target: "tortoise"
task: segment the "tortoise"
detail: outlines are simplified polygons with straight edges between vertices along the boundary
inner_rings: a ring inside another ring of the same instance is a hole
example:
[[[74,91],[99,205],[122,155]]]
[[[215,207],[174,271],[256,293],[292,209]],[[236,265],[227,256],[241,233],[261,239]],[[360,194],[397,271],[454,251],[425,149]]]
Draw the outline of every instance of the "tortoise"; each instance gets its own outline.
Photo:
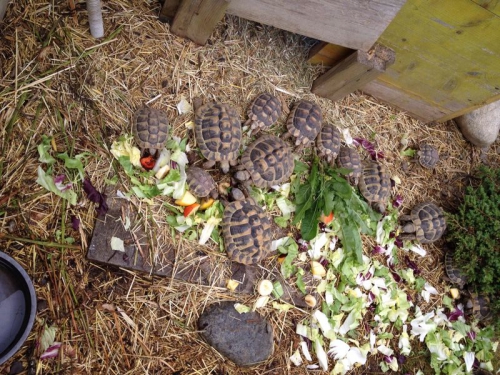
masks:
[[[359,154],[354,148],[350,148],[345,146],[341,146],[339,153],[338,162],[340,167],[352,170],[348,175],[348,179],[355,185],[358,185],[359,179],[362,173],[362,166]]]
[[[143,107],[135,112],[133,120],[133,134],[136,142],[141,150],[141,156],[148,154],[152,156],[156,156],[159,150],[162,150],[167,140],[169,123],[167,114],[163,111],[147,107]]]
[[[270,221],[263,209],[257,205],[253,198],[245,198],[241,200],[236,200],[225,204],[225,206],[222,223],[222,229],[226,251],[230,259],[235,262],[247,265],[255,264],[266,257],[271,248],[271,228]]]
[[[201,168],[193,166],[186,170],[187,179],[187,183],[190,191],[196,196],[202,198],[206,197],[210,195],[214,196],[217,192],[216,188],[215,190],[216,185],[211,175],[205,170]]]
[[[479,321],[490,319],[491,315],[490,301],[487,296],[471,292],[465,304],[465,315],[473,318]]]
[[[242,181],[247,181],[251,179],[256,186],[260,188],[265,188],[279,184],[288,179],[293,172],[294,166],[294,158],[288,145],[281,139],[273,135],[263,135],[256,140],[247,147],[242,156],[240,165],[237,167],[238,171],[234,175],[235,179]]]
[[[287,120],[287,131],[284,135],[284,139],[288,138],[292,136],[296,138],[296,145],[300,149],[306,145],[314,141],[318,134],[322,123],[322,113],[319,106],[307,100],[300,100],[295,104],[290,113]]]
[[[436,148],[428,144],[422,144],[419,151],[417,152],[418,160],[421,166],[427,169],[433,169],[439,161],[439,154]]]
[[[276,97],[268,93],[262,93],[256,97],[251,104],[247,112],[248,118],[244,126],[248,126],[252,129],[256,129],[258,130],[267,128],[274,124],[281,115],[282,111],[282,106],[280,100]]]
[[[331,124],[324,124],[319,133],[317,137],[316,144],[319,152],[319,156],[325,158],[329,164],[333,166],[336,158],[340,151],[341,141],[341,136],[340,132],[337,127]]]
[[[466,275],[458,268],[456,263],[453,257],[453,251],[447,251],[445,255],[445,267],[446,273],[451,283],[458,285],[460,289],[464,289],[463,288],[467,282]]]
[[[446,229],[446,223],[443,210],[434,203],[425,201],[418,204],[412,208],[410,215],[401,215],[400,220],[402,224],[402,232],[405,233],[399,236],[403,239],[415,239],[422,243],[431,243],[439,239]]]
[[[389,174],[384,166],[376,162],[368,162],[363,168],[358,186],[361,193],[364,197],[372,206],[376,210],[381,213],[385,212],[386,203],[391,191],[391,183]]]
[[[201,105],[201,98],[196,98],[194,102],[195,112],[195,134],[196,140],[202,154],[208,161],[203,164],[203,168],[210,168],[214,166],[216,162],[220,162],[220,166],[223,173],[228,173],[230,165],[234,167],[237,163],[241,141],[241,123],[237,111],[229,105],[224,103],[212,102]]]

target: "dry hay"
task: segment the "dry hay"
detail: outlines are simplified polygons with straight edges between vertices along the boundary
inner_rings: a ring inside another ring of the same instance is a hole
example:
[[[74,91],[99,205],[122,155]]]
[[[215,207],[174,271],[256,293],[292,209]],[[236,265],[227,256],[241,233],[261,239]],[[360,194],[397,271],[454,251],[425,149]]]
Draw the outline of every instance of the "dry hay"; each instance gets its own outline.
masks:
[[[382,162],[403,181],[394,191],[403,196],[406,210],[419,200],[432,199],[449,211],[455,207],[472,172],[480,163],[480,153],[463,139],[452,122],[428,126],[367,96],[355,94],[335,103],[315,97],[309,90],[313,79],[322,71],[305,63],[309,41],[297,35],[232,17],[221,23],[204,48],[170,34],[168,26],[156,20],[160,5],[143,2],[129,3],[113,0],[104,3],[106,38],[98,42],[90,37],[83,3],[78,3],[74,12],[65,4],[36,1],[17,1],[10,5],[1,30],[3,42],[0,46],[0,119],[2,140],[0,198],[1,249],[20,261],[33,279],[41,306],[34,329],[23,349],[0,369],[2,374],[14,360],[25,360],[46,324],[58,326],[57,340],[65,344],[59,358],[38,363],[40,374],[223,374],[252,373],[263,374],[306,374],[305,367],[295,369],[288,359],[299,343],[293,327],[307,315],[299,309],[282,314],[267,308],[261,312],[272,321],[275,332],[275,354],[268,362],[250,370],[238,369],[201,341],[196,330],[197,317],[209,303],[235,298],[250,305],[254,297],[232,295],[223,288],[199,286],[91,264],[84,259],[95,218],[95,206],[82,197],[77,206],[72,207],[35,184],[38,156],[36,147],[44,134],[54,136],[59,152],[67,151],[71,155],[89,151],[86,172],[96,187],[104,190],[107,178],[113,173],[112,157],[107,148],[118,135],[131,131],[131,118],[135,109],[145,104],[167,111],[175,134],[182,137],[188,135],[185,124],[193,115],[177,115],[176,105],[184,95],[189,101],[196,96],[230,103],[238,109],[243,119],[252,97],[265,90],[275,93],[286,106],[279,123],[283,124],[292,103],[298,98],[305,98],[320,104],[325,120],[349,129],[352,135],[372,140],[387,156]],[[402,168],[403,158],[399,155],[403,134],[407,134],[409,146],[416,149],[420,142],[429,142],[440,150],[442,160],[433,172],[412,163],[406,171]],[[165,222],[165,214],[159,198],[153,206],[134,201],[145,223],[148,235],[160,244],[171,244],[173,240]],[[443,251],[438,245],[429,245],[427,258],[415,259],[423,269],[423,275],[443,293],[445,286],[441,281]],[[191,242],[176,238],[180,254],[201,251],[217,263],[224,263],[225,256],[214,247],[204,246],[200,249]],[[57,232],[77,239],[76,245],[47,246],[47,242],[56,241]],[[492,165],[500,166],[497,141],[487,156]],[[77,216],[82,222],[78,231],[71,229],[70,216]],[[222,269],[213,278],[223,282],[229,275]],[[376,373],[376,365],[368,371]]]

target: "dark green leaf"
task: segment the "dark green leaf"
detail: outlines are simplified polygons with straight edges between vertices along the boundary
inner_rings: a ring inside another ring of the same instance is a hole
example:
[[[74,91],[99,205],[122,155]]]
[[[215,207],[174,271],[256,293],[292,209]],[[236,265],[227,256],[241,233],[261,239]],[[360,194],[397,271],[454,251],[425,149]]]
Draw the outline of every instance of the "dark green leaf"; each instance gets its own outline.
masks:
[[[303,294],[307,294],[306,289],[305,283],[304,283],[302,274],[301,273],[297,273],[297,277],[296,284],[298,288]]]
[[[295,160],[294,170],[293,173],[299,175],[300,175],[308,171],[309,170],[309,166],[305,163],[298,160]]]

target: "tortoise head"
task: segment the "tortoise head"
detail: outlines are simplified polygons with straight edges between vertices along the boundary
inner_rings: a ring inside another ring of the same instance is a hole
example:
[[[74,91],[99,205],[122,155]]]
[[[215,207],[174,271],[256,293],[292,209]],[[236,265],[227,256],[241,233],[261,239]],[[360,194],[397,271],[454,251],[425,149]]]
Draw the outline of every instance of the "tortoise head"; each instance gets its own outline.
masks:
[[[374,202],[372,205],[373,208],[378,212],[382,214],[385,212],[386,208],[386,203],[384,202]]]

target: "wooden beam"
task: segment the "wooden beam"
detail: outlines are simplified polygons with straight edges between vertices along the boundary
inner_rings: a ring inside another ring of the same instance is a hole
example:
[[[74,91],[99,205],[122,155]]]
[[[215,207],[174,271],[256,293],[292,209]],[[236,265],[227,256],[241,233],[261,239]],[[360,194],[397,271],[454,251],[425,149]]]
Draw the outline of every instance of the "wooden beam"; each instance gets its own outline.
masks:
[[[395,59],[394,51],[379,44],[376,44],[369,52],[357,51],[353,53],[314,81],[312,87],[311,91],[319,96],[327,98],[336,101],[357,90],[376,78],[385,71],[387,67],[394,63]]]
[[[164,4],[163,5],[159,16],[159,20],[162,22],[167,23],[171,23],[172,22],[179,7],[181,0],[164,0]]]
[[[357,50],[368,51],[377,41],[380,36],[391,22],[407,0],[231,0],[226,14],[235,15],[242,18],[261,23],[327,42]]]
[[[319,42],[310,49],[308,57],[308,62],[313,65],[320,65],[332,67],[340,61],[344,59],[355,51],[351,49],[337,45],[324,42]]]
[[[229,0],[181,0],[179,6],[172,23],[171,31],[175,34],[182,37],[187,37],[197,44],[204,45],[212,33],[217,23],[222,20],[229,3]]]

